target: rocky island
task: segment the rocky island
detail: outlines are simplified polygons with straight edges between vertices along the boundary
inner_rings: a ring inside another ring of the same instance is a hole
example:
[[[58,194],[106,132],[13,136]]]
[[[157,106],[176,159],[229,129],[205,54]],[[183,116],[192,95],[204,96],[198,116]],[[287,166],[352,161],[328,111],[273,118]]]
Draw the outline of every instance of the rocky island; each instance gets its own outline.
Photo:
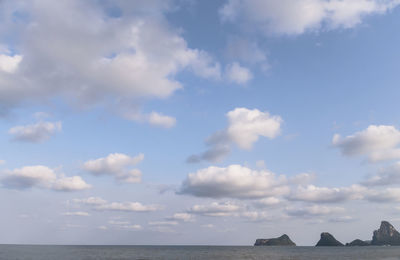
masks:
[[[383,246],[387,245],[394,246],[400,246],[400,233],[387,221],[382,221],[379,229],[375,230],[373,234],[372,240],[366,240],[356,239],[349,243],[346,243],[346,246]],[[296,246],[296,244],[290,239],[288,235],[285,234],[277,238],[261,239],[257,239],[254,246]],[[334,236],[327,232],[323,232],[320,236],[320,239],[316,245],[317,246],[345,246],[337,240],[336,240]]]
[[[261,239],[256,239],[254,246],[296,246],[296,244],[290,239],[288,235],[285,234],[277,238]]]
[[[369,246],[371,245],[371,241],[365,241],[358,239],[353,240],[352,242],[348,243],[346,243],[346,246]]]
[[[334,236],[327,232],[322,232],[320,236],[320,239],[316,245],[317,246],[344,246],[343,244],[334,238]]]
[[[387,245],[396,246],[400,245],[400,234],[390,223],[386,221],[382,221],[379,229],[374,231],[372,240],[371,244],[374,245]]]

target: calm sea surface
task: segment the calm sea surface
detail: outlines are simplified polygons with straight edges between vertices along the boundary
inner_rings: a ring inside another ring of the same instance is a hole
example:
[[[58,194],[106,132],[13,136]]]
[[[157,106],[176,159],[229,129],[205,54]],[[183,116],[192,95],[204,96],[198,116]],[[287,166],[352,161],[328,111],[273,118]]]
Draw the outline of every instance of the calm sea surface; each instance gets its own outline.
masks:
[[[77,260],[82,259],[294,259],[356,259],[400,259],[400,247],[292,247],[268,247],[234,246],[50,246],[8,245],[0,245],[0,259],[24,259],[41,260],[54,259],[58,260],[71,259]]]

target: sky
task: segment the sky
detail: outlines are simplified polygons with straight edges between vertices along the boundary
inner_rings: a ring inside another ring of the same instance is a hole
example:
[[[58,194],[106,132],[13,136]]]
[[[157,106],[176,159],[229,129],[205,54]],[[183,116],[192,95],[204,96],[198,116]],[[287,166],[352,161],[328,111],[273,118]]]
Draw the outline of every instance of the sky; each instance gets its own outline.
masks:
[[[207,1],[185,0],[88,0],[48,0],[16,1],[2,0],[0,7],[0,243],[21,244],[252,245],[256,238],[268,238],[288,234],[297,245],[315,245],[321,232],[330,232],[341,242],[372,239],[372,232],[385,219],[400,229],[400,126],[399,122],[400,42],[400,0],[223,0]]]

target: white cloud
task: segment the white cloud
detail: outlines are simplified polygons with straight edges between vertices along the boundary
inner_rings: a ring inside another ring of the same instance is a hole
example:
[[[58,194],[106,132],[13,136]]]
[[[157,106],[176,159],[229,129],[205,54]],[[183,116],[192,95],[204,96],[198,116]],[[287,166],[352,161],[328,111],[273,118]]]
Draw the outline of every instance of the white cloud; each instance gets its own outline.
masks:
[[[61,215],[68,216],[82,216],[86,217],[91,215],[87,212],[78,211],[74,212],[66,212]]]
[[[161,207],[157,205],[144,205],[138,202],[110,202],[112,203],[101,204],[95,207],[94,209],[102,211],[117,211],[136,212],[148,212],[160,210],[163,207]]]
[[[163,14],[172,8],[172,1],[134,1],[128,4],[123,1],[113,1],[113,6],[121,10],[120,15],[114,16],[108,14],[105,1],[84,2],[75,0],[46,1],[24,1],[22,5],[12,1],[2,1],[1,6],[3,19],[0,28],[4,35],[15,35],[15,45],[6,47],[17,52],[14,56],[4,55],[0,56],[0,69],[6,72],[0,74],[0,101],[3,109],[11,108],[25,101],[38,102],[60,96],[81,106],[89,106],[98,104],[113,108],[121,101],[128,101],[153,98],[166,98],[184,86],[175,78],[181,71],[189,71],[202,78],[221,79],[220,65],[209,54],[202,50],[190,48],[185,40],[176,29],[170,27]],[[29,20],[13,14],[22,12]]]
[[[319,187],[312,185],[305,186],[307,187],[300,186],[295,190],[293,190],[291,194],[287,197],[289,200],[298,201],[312,202],[317,203],[334,203],[341,202],[354,199],[362,199],[365,188],[361,186],[357,185],[353,185],[349,187],[337,188]]]
[[[228,112],[226,115],[228,119],[228,125],[226,129],[217,132],[207,138],[206,143],[209,148],[208,150],[198,155],[192,155],[186,161],[191,163],[205,160],[213,162],[217,162],[223,159],[230,152],[232,143],[236,144],[239,148],[248,150],[252,148],[253,144],[258,141],[260,136],[272,139],[276,138],[280,133],[281,129],[281,125],[283,121],[280,116],[275,116],[271,115],[267,112],[261,112],[260,110],[256,109],[251,110],[246,108],[236,108],[233,110]]]
[[[151,226],[174,226],[178,225],[178,222],[174,221],[151,221],[147,223]]]
[[[267,197],[269,198],[264,198],[257,201],[255,204],[258,207],[269,207],[278,205],[282,203],[283,202],[279,199],[275,197]]]
[[[298,208],[294,208],[290,207],[285,209],[286,213],[290,216],[297,217],[309,217],[320,216],[329,215],[337,213],[341,213],[345,211],[345,209],[341,207],[332,207],[324,206],[315,205],[311,206]]]
[[[73,199],[72,201],[75,203],[82,203],[88,205],[97,205],[106,204],[107,202],[107,201],[99,197],[88,197],[90,198],[82,199]]]
[[[80,176],[76,176],[68,177],[63,176],[55,180],[55,181],[52,187],[54,190],[63,191],[75,191],[87,189],[91,188],[91,185],[87,184]]]
[[[280,134],[280,128],[282,121],[281,117],[277,116],[272,116],[267,112],[262,112],[257,109],[250,110],[246,108],[237,108],[227,113],[227,116],[229,121],[229,125],[227,129],[227,133],[232,140],[242,149],[249,149],[252,147],[253,143],[257,141],[260,136],[266,137],[272,139]]]
[[[175,213],[173,216],[165,218],[168,220],[175,221],[192,222],[194,221],[194,216],[192,214],[186,213]]]
[[[61,131],[62,127],[62,122],[49,122],[41,121],[37,123],[29,125],[19,126],[12,127],[8,132],[9,134],[13,135],[13,140],[28,142],[42,142],[47,140],[57,132]]]
[[[10,170],[4,172],[4,176],[0,179],[3,186],[8,188],[19,189],[26,189],[35,187],[40,188],[49,189],[59,191],[76,191],[83,190],[91,188],[91,185],[87,184],[80,176],[65,177],[63,174],[57,175],[54,170],[45,166],[38,165],[34,166],[27,166],[10,171]]]
[[[278,1],[272,0],[228,0],[226,4],[220,9],[220,14],[222,21],[229,22],[234,22],[246,25],[249,30],[261,32],[267,35],[273,34],[282,35],[297,35],[312,31],[329,30],[340,28],[351,28],[361,23],[363,18],[368,15],[379,14],[383,14],[400,4],[399,0],[305,0],[301,1],[293,0],[282,0]]]
[[[227,167],[216,167],[212,166],[204,169],[199,170],[195,173],[190,173],[184,181],[183,181],[180,193],[185,194],[189,194],[200,197],[223,198],[229,197],[230,198],[246,199],[263,198],[286,194],[290,191],[287,185],[287,180],[285,176],[277,176],[273,173],[266,170],[256,171],[240,165],[231,165]]]
[[[237,214],[238,212],[242,210],[243,209],[239,206],[230,202],[221,203],[215,202],[212,203],[207,205],[195,205],[188,210],[188,212],[192,214],[196,214],[205,216],[218,217],[232,216]]]
[[[235,62],[231,64],[228,64],[226,68],[225,75],[228,80],[229,81],[238,84],[245,84],[250,81],[253,77],[252,73],[251,72],[248,68],[241,66],[239,63]]]
[[[369,161],[374,162],[395,159],[400,159],[400,149],[396,147],[400,144],[400,131],[393,126],[379,125],[371,125],[366,129],[364,130],[343,138],[339,135],[335,134],[332,141],[333,145],[341,150],[342,154],[347,156],[364,155],[368,157]]]
[[[20,55],[9,56],[4,54],[0,54],[0,71],[2,71],[8,73],[14,73],[17,69],[22,59],[22,56]]]
[[[141,181],[141,170],[129,168],[141,162],[144,158],[144,154],[140,154],[134,157],[124,154],[118,153],[114,153],[110,154],[106,157],[88,161],[84,163],[83,168],[87,171],[96,176],[105,175],[110,175],[116,178],[116,180],[129,183],[137,183]]]
[[[90,198],[82,199],[74,199],[73,202],[76,203],[84,204],[92,207],[92,209],[100,211],[112,211],[133,212],[149,212],[161,210],[163,207],[159,205],[143,205],[142,203],[138,202],[109,202],[101,198],[97,197],[88,197]]]
[[[156,112],[152,112],[148,117],[148,122],[153,125],[162,127],[166,128],[170,128],[175,126],[176,122],[176,119],[172,117],[163,115]]]

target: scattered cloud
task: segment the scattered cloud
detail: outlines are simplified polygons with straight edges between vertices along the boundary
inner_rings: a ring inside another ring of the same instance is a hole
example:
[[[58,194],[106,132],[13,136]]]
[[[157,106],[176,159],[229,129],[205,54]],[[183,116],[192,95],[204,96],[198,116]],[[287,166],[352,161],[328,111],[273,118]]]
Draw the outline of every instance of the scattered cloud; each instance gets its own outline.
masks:
[[[35,187],[39,188],[55,190],[56,191],[76,191],[83,190],[91,188],[91,185],[88,184],[79,176],[66,177],[62,174],[57,175],[54,170],[45,166],[39,165],[34,166],[27,166],[11,170],[4,171],[0,180],[3,187],[14,189],[27,189]]]
[[[232,216],[237,214],[238,212],[243,210],[242,207],[232,203],[233,202],[227,202],[221,203],[217,202],[213,202],[213,203],[206,205],[195,205],[188,210],[189,213],[199,215],[215,217],[219,217]]]
[[[314,206],[302,207],[296,208],[290,207],[285,210],[288,215],[294,217],[312,217],[319,216],[330,215],[338,213],[341,213],[345,211],[345,209],[341,207],[330,207],[326,206],[312,205]]]
[[[335,134],[332,141],[333,146],[339,148],[344,156],[353,156],[362,155],[366,156],[370,162],[375,162],[387,160],[400,159],[400,148],[397,148],[400,143],[400,131],[393,126],[383,125],[371,125],[366,129],[364,130],[343,138],[339,135]]]
[[[152,221],[148,222],[148,225],[153,226],[174,226],[178,225],[178,222],[176,221]]]
[[[140,154],[134,157],[124,154],[118,153],[114,153],[107,156],[107,157],[91,160],[84,163],[83,168],[87,171],[96,176],[107,175],[111,175],[117,180],[122,182],[133,183],[137,183],[141,181],[141,171],[137,169],[132,169],[131,167],[136,165],[144,159],[144,155]]]
[[[359,185],[353,185],[349,187],[339,188],[335,188],[319,187],[312,185],[305,186],[307,187],[299,186],[296,190],[292,190],[291,194],[287,196],[287,200],[298,201],[310,202],[317,203],[336,203],[356,199],[362,199],[365,188]]]
[[[226,115],[228,119],[228,125],[226,129],[215,133],[206,139],[206,145],[209,147],[208,150],[198,155],[193,155],[188,158],[187,162],[192,163],[199,162],[203,160],[214,162],[217,162],[221,160],[230,152],[232,144],[236,144],[239,148],[249,150],[251,149],[254,143],[258,141],[259,137],[266,137],[270,139],[273,139],[279,135],[281,130],[281,125],[283,121],[280,116],[275,116],[271,115],[267,112],[261,112],[260,110],[256,109],[251,110],[246,108],[236,108],[233,110],[228,112]]]
[[[165,128],[170,128],[174,127],[176,123],[176,119],[172,117],[163,115],[156,112],[152,112],[148,117],[148,122],[153,125]]]
[[[86,217],[91,215],[87,212],[79,211],[75,211],[77,212],[68,212],[62,213],[62,215],[67,216],[82,216]]]
[[[189,222],[193,222],[194,220],[194,216],[192,214],[186,213],[175,213],[174,215],[166,218],[167,220],[172,221],[178,221]]]
[[[226,68],[225,75],[228,81],[231,82],[238,84],[245,84],[250,81],[253,77],[252,73],[251,72],[248,68],[241,66],[239,63],[235,62],[231,64],[228,64]]]
[[[49,139],[58,132],[62,129],[62,122],[49,122],[41,121],[35,124],[19,126],[12,127],[8,132],[11,135],[13,135],[13,140],[17,141],[37,143],[45,141]]]
[[[227,167],[216,167],[212,166],[204,169],[199,170],[195,173],[190,173],[184,181],[183,181],[180,192],[182,194],[188,194],[200,197],[221,198],[254,199],[259,198],[271,197],[279,195],[288,194],[289,190],[287,179],[285,176],[277,176],[273,173],[266,170],[253,170],[240,165],[231,165]]]
[[[222,21],[240,24],[249,31],[260,32],[266,35],[298,35],[309,32],[314,32],[330,30],[342,28],[346,29],[352,28],[361,23],[364,17],[370,15],[386,13],[400,4],[397,0],[310,0],[306,1],[286,0],[277,1],[271,0],[228,0],[222,7],[219,12]]]
[[[161,210],[163,207],[159,205],[143,205],[142,203],[138,202],[109,202],[101,198],[97,197],[88,197],[90,198],[82,199],[76,199],[72,200],[72,202],[77,203],[84,204],[92,207],[93,210],[102,211],[111,211],[132,212],[151,212]]]

